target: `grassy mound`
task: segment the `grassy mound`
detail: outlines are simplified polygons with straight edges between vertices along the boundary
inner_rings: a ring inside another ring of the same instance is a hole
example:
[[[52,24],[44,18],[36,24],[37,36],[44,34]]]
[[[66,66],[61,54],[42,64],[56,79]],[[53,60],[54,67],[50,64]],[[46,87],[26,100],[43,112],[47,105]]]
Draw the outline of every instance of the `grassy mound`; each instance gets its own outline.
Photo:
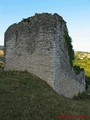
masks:
[[[77,98],[74,98],[73,100],[65,98],[64,97],[59,95],[55,92],[53,90],[50,86],[39,78],[29,73],[25,72],[0,72],[0,120],[56,120],[60,119],[55,117],[57,116],[64,115],[68,115],[68,116],[72,115],[77,116],[75,115],[80,115],[89,116],[89,118],[86,119],[89,120],[90,120],[90,94],[90,90],[87,91],[87,95],[86,92],[85,94]],[[63,120],[67,120],[67,117],[66,119]],[[60,120],[62,120],[61,118]],[[78,120],[80,120],[79,118]]]

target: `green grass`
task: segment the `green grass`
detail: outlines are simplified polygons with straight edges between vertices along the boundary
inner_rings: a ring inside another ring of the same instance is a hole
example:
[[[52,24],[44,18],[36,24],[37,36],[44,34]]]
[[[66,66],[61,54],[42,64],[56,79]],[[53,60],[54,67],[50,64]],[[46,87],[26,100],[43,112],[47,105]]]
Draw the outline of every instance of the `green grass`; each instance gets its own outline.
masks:
[[[84,68],[86,79],[87,84],[89,84],[90,86],[90,59],[85,58],[83,59],[79,59],[79,55],[83,53],[85,54],[87,52],[83,52],[77,51],[76,53],[75,51],[75,56],[74,65],[80,66],[80,68]]]
[[[39,78],[29,73],[25,72],[0,72],[0,120],[59,120],[59,119],[60,118],[56,118],[56,116],[64,115],[68,115],[68,116],[72,115],[76,116],[77,115],[82,115],[89,116],[89,118],[86,119],[89,120],[90,120],[90,99],[90,95],[86,95],[89,94],[90,94],[90,88],[84,93],[77,98],[78,97],[74,97],[72,100],[59,95],[55,92],[53,90],[50,86]],[[63,120],[68,120],[66,119],[65,119]],[[79,120],[81,119],[76,119]],[[74,120],[76,120],[75,118]],[[60,119],[61,120],[63,119]]]
[[[76,59],[74,64],[80,66],[80,67],[85,69],[85,73],[87,77],[88,76],[89,78],[90,74],[90,60],[85,59],[81,60],[80,59]]]

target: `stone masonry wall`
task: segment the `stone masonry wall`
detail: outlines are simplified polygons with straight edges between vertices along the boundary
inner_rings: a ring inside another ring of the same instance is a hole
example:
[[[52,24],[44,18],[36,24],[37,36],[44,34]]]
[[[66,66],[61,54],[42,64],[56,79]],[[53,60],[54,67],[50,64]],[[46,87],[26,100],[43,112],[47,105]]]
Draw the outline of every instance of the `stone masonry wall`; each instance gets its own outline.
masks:
[[[70,98],[79,93],[85,91],[85,82],[84,73],[79,74],[81,75],[76,75],[73,70],[74,69],[70,66],[67,45],[64,39],[64,31],[67,31],[66,23],[63,19],[62,17],[57,14],[51,15],[53,14],[44,13],[42,14],[35,14],[35,16],[24,19],[20,22],[9,27],[5,33],[5,70],[13,70],[24,71],[26,70],[31,73],[36,75],[41,78],[45,81],[58,93]]]

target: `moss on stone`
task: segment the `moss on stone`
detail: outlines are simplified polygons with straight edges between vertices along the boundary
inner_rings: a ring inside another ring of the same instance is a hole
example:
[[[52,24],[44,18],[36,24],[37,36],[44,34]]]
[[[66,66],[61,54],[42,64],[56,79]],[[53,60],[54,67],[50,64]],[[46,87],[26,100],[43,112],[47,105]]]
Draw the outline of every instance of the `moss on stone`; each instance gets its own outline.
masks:
[[[73,66],[74,54],[74,52],[73,47],[71,43],[72,43],[72,39],[71,38],[68,34],[68,31],[65,31],[64,34],[65,41],[67,45],[68,52],[70,65]]]

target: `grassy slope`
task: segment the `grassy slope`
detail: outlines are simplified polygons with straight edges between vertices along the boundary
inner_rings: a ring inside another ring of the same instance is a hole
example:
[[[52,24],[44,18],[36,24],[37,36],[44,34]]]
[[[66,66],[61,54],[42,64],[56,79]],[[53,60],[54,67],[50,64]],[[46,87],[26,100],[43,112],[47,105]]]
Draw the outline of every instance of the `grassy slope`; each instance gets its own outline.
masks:
[[[4,57],[3,46],[0,46],[0,70],[2,66],[3,68],[4,64]]]
[[[83,99],[75,100],[71,100],[63,97],[55,93],[52,89],[52,88],[39,78],[30,74],[31,73],[23,72],[0,72],[0,120],[57,120],[60,118],[55,118],[55,116],[62,115],[85,115],[89,116],[89,118],[86,120],[90,120],[90,100],[90,96],[84,94],[84,98],[83,95],[81,98]],[[90,89],[86,92],[90,93]],[[63,119],[60,119],[60,120],[64,120]],[[64,119],[65,120],[67,120],[68,119]],[[78,120],[80,120],[79,118]]]

